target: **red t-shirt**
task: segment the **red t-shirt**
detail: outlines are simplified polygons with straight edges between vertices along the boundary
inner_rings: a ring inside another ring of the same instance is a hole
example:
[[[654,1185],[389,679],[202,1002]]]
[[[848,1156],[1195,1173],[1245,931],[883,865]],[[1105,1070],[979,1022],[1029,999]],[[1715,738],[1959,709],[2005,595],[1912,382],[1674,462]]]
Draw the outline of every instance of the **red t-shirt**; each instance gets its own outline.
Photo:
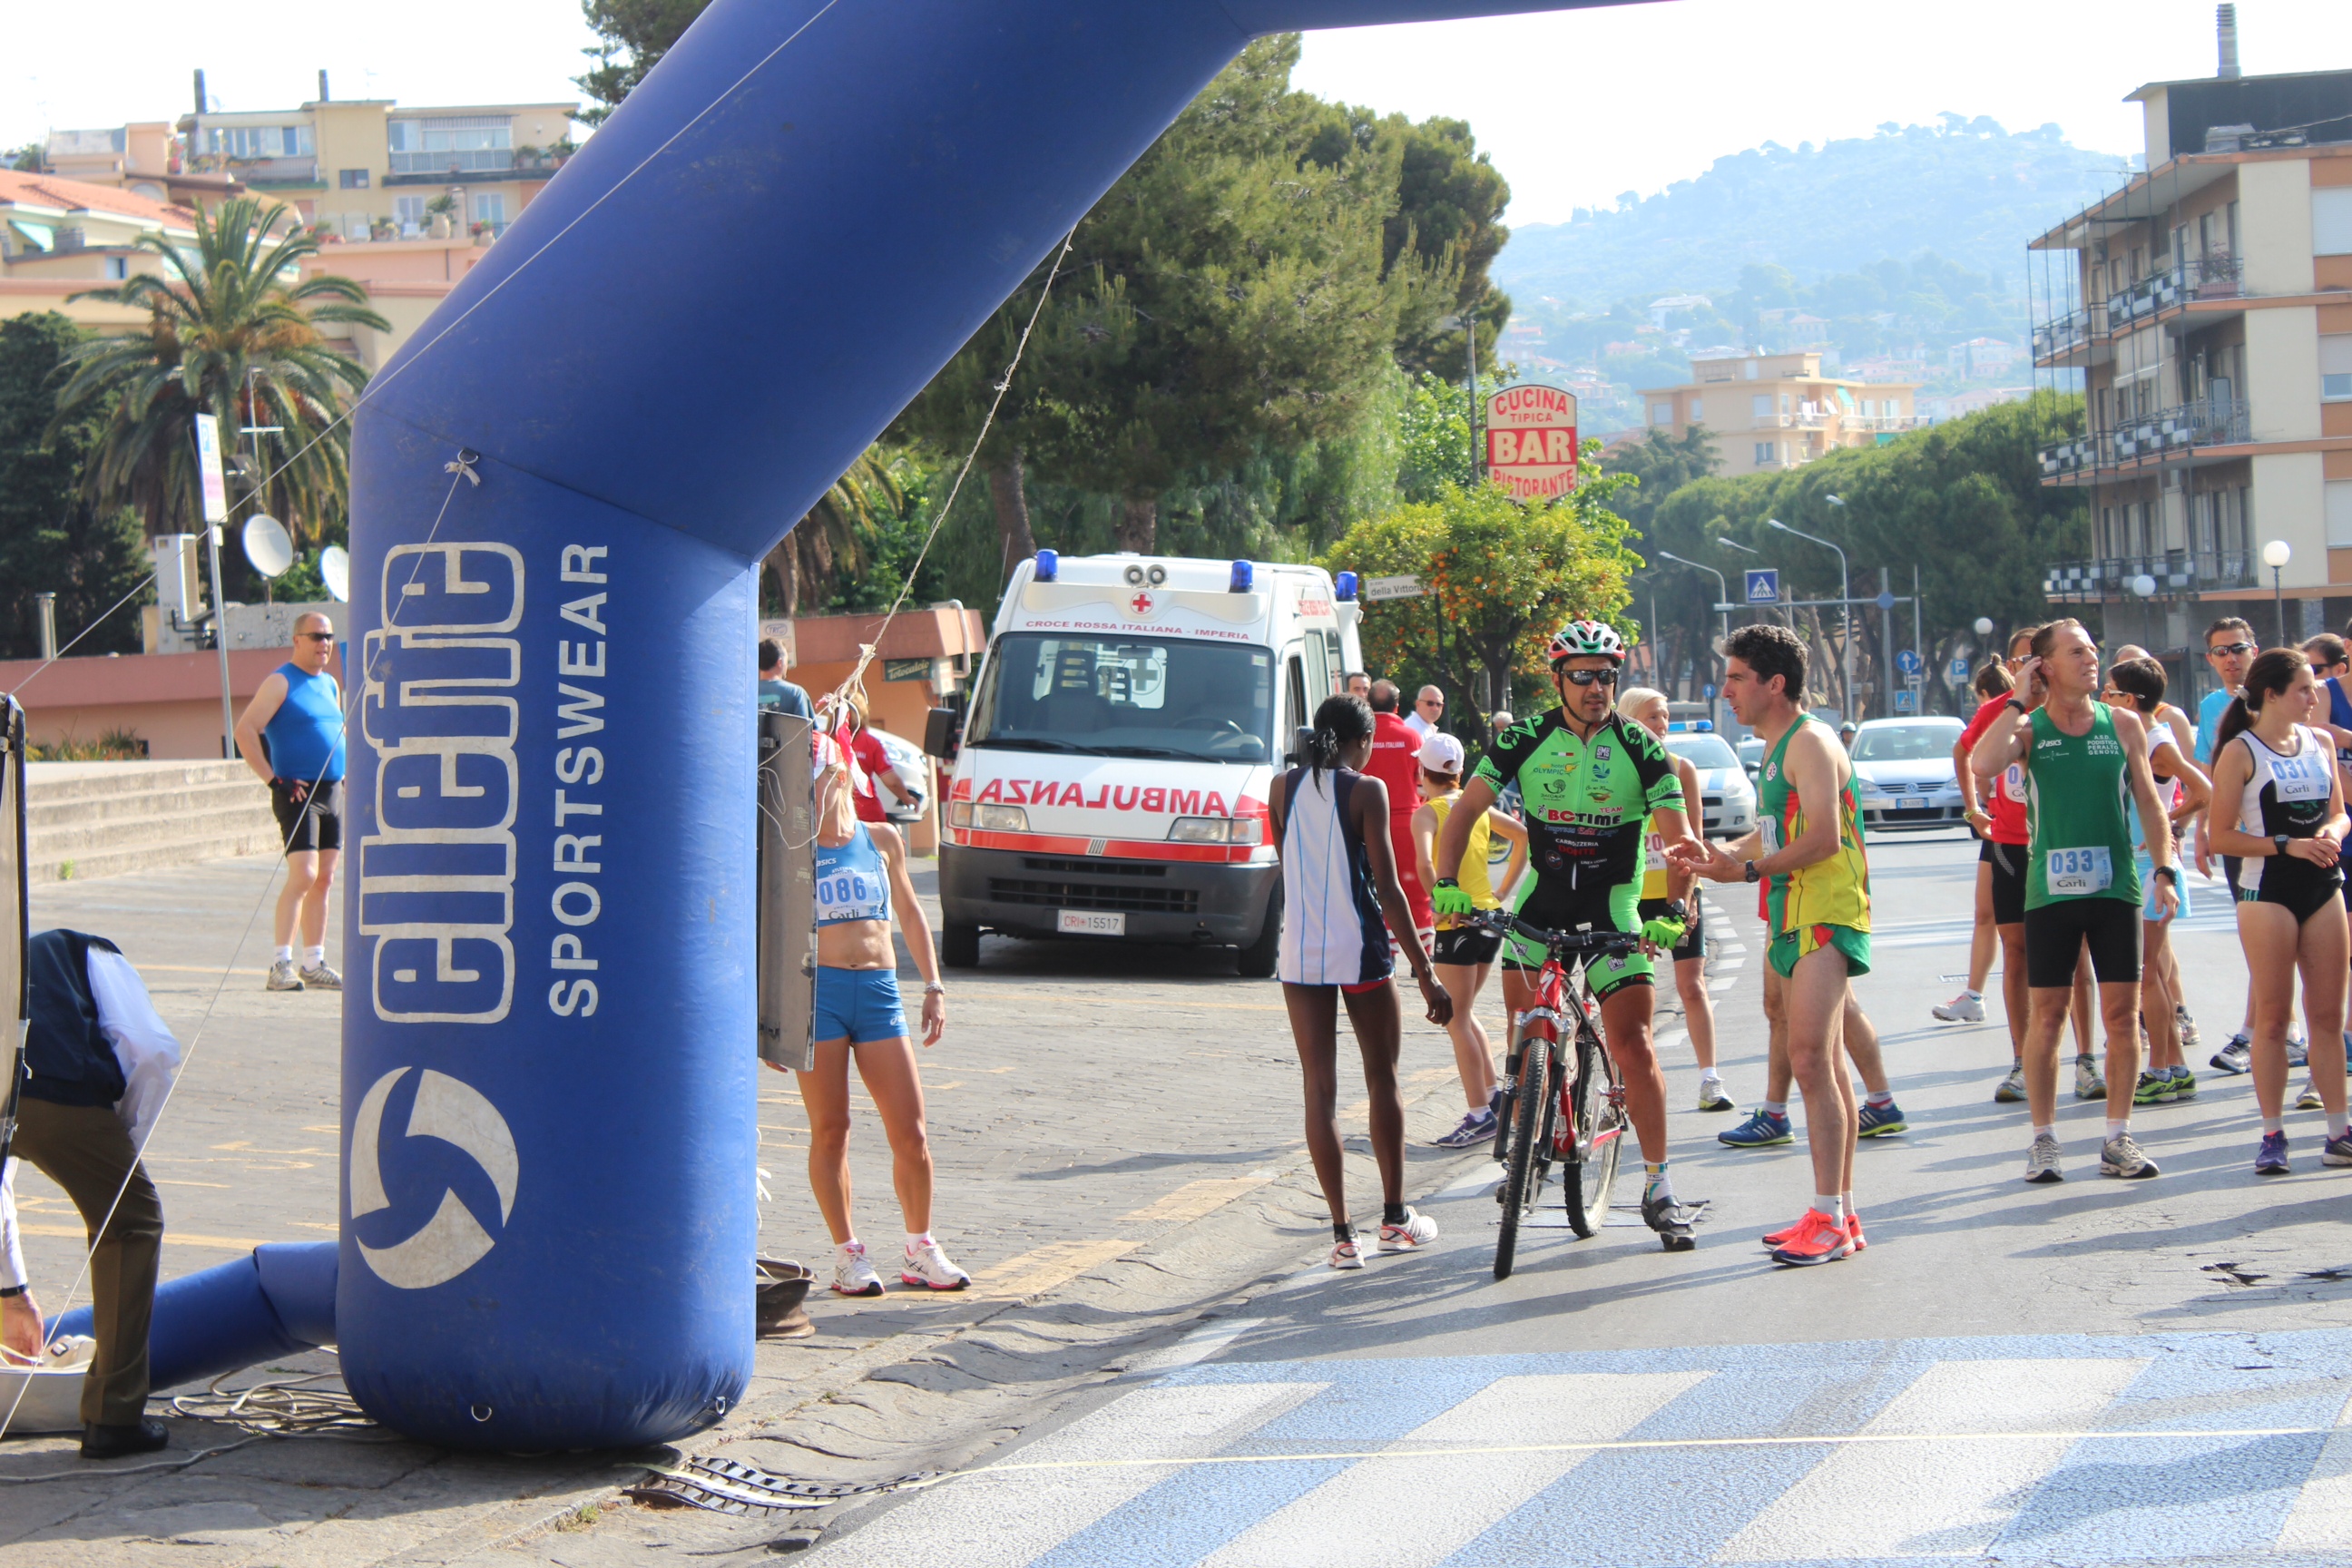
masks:
[[[1401,882],[1412,909],[1415,930],[1433,928],[1435,917],[1427,890],[1421,882],[1411,831],[1411,820],[1422,803],[1418,792],[1418,753],[1423,737],[1395,713],[1375,713],[1372,753],[1363,772],[1382,781],[1388,794],[1391,845]]]
[[[887,815],[879,796],[878,777],[892,771],[887,752],[869,729],[860,729],[848,746],[857,763],[856,809],[860,820],[869,822],[887,822]]]
[[[2013,763],[1991,786],[1990,838],[1992,842],[2011,847],[2024,847],[2029,841],[2022,768]],[[1970,752],[2011,699],[2005,694],[1985,701],[1963,731],[1962,747]]]

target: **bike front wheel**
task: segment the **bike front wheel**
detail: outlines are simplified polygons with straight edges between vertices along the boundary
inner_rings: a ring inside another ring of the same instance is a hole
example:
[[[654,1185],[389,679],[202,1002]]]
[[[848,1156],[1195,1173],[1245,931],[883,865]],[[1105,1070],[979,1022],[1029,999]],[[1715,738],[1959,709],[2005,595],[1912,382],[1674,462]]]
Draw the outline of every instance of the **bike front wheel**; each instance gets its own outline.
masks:
[[[1519,1224],[1533,1209],[1541,1180],[1540,1160],[1543,1145],[1543,1110],[1556,1091],[1553,1080],[1554,1064],[1550,1042],[1538,1037],[1523,1037],[1515,1102],[1511,1144],[1501,1196],[1501,1212],[1494,1270],[1496,1280],[1507,1279],[1513,1269]]]
[[[1589,1029],[1580,1030],[1577,1043],[1579,1076],[1575,1089],[1575,1137],[1571,1164],[1561,1173],[1569,1222],[1580,1238],[1590,1239],[1605,1222],[1610,1196],[1618,1170],[1626,1125],[1622,1101],[1612,1091],[1613,1076],[1607,1054]]]

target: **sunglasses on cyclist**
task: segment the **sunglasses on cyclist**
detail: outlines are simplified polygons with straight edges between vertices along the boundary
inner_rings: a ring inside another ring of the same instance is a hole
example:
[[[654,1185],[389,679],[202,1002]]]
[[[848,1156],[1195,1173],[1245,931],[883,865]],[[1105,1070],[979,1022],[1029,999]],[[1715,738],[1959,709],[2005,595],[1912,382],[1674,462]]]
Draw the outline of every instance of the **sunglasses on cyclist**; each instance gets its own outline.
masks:
[[[2210,647],[2207,650],[2209,655],[2242,655],[2253,652],[2256,646],[2249,642],[2241,641]]]
[[[1587,668],[1559,671],[1560,676],[1570,682],[1580,687],[1587,687],[1597,683],[1606,687],[1614,687],[1619,683],[1620,672],[1612,668]]]

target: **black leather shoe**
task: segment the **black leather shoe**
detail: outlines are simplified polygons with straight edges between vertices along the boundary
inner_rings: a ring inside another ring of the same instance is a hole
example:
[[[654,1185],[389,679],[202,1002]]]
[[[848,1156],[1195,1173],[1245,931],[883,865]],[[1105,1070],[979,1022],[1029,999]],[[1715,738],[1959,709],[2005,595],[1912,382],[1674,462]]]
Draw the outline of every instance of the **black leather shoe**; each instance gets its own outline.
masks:
[[[143,1420],[131,1425],[84,1425],[79,1455],[89,1459],[105,1459],[152,1452],[169,1446],[169,1430],[159,1421]]]

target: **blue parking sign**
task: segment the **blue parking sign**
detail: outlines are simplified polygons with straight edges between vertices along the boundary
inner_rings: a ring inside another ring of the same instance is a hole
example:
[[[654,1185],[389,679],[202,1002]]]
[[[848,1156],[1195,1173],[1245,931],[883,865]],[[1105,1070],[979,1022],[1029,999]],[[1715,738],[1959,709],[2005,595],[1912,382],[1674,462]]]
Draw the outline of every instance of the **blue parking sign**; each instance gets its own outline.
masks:
[[[1752,605],[1762,604],[1777,604],[1780,598],[1778,569],[1749,569],[1745,572],[1746,602]]]

